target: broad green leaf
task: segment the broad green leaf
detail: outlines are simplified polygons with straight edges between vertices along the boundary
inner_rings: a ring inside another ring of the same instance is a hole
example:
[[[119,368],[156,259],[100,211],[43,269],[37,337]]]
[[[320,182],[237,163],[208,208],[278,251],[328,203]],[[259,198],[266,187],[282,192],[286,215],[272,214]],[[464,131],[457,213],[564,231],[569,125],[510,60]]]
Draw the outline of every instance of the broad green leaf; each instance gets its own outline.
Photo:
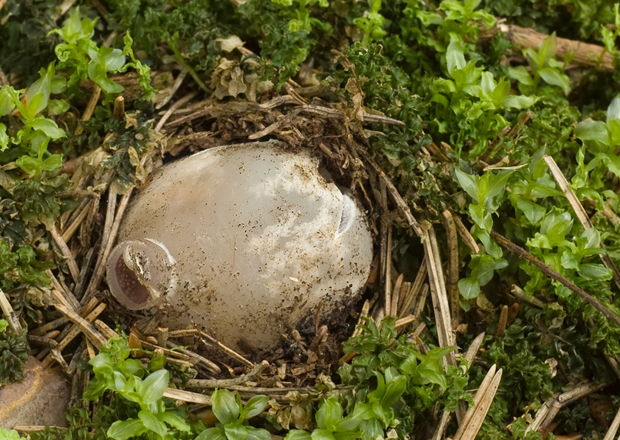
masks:
[[[549,84],[557,86],[561,88],[567,95],[570,91],[570,81],[567,75],[564,74],[553,68],[547,68],[539,69],[538,73],[543,80]]]
[[[212,396],[212,408],[215,415],[220,422],[225,425],[233,422],[237,420],[239,416],[239,407],[232,393],[227,390],[215,390]]]
[[[325,399],[321,404],[316,414],[317,427],[326,429],[330,431],[334,431],[338,422],[343,418],[343,408],[333,395]]]
[[[28,109],[28,113],[33,117],[47,107],[49,96],[51,92],[51,79],[46,75],[33,83],[28,89],[26,93],[26,101]]]
[[[519,95],[507,95],[502,101],[502,105],[507,108],[511,108],[524,109],[529,107],[533,105],[537,100],[537,98],[529,96]]]
[[[143,381],[141,392],[143,402],[148,405],[157,401],[162,397],[169,383],[169,371],[161,369],[151,374]]]
[[[3,86],[0,90],[0,117],[9,114],[15,107],[14,98],[12,93],[8,90],[8,86]]]
[[[61,100],[57,100],[53,99],[55,100],[49,100],[48,105],[49,114],[52,115],[58,115],[63,113],[67,111],[70,107],[69,103],[67,101],[60,99]]]
[[[247,437],[248,433],[247,428],[242,425],[234,423],[224,425],[224,431],[228,440],[243,440]]]
[[[227,440],[226,434],[222,428],[218,427],[213,428],[205,429],[194,439],[196,440]]]
[[[575,128],[575,136],[584,141],[598,141],[607,146],[611,146],[607,125],[603,122],[599,121],[587,120],[579,123]]]
[[[190,430],[189,426],[185,420],[177,415],[173,413],[169,412],[164,412],[155,414],[156,418],[162,422],[164,422],[180,431],[189,432]]]
[[[612,279],[612,271],[608,268],[601,264],[590,263],[588,264],[580,264],[578,271],[579,275],[584,278],[590,280],[607,281]]]
[[[455,168],[455,174],[457,178],[458,183],[474,201],[474,202],[478,203],[478,196],[479,192],[477,183],[475,177],[464,172],[457,168]]]
[[[516,80],[520,83],[527,86],[533,86],[534,82],[533,78],[524,66],[519,66],[517,67],[509,67],[507,72],[509,77]]]
[[[251,426],[246,426],[247,431],[247,435],[244,440],[272,440],[272,437],[268,430],[255,428]]]
[[[244,409],[245,417],[246,420],[255,416],[259,414],[264,410],[268,403],[268,397],[263,395],[259,395],[251,398],[247,403]]]
[[[335,438],[333,434],[329,431],[325,429],[320,429],[318,428],[313,430],[311,434],[311,440],[335,440]]]
[[[37,158],[25,155],[20,157],[16,161],[17,166],[25,172],[33,176],[38,174],[40,170],[41,165],[41,161]]]
[[[29,122],[29,126],[34,130],[39,130],[53,140],[57,140],[61,138],[66,136],[65,131],[59,128],[55,121],[51,119],[39,117]]]
[[[620,120],[620,96],[616,96],[611,102],[607,110],[607,120],[606,118],[607,123],[608,123],[613,120]]]
[[[463,48],[463,42],[457,37],[451,34],[451,39],[446,52],[446,58],[448,73],[451,75],[458,70],[462,70],[466,65]]]
[[[479,295],[480,291],[480,286],[478,280],[470,278],[461,278],[458,283],[458,287],[461,294],[465,299],[474,299]]]
[[[311,435],[307,432],[306,431],[293,429],[289,431],[285,438],[285,440],[311,440]]]
[[[4,151],[7,147],[8,149],[10,139],[6,131],[6,125],[2,123],[0,123],[0,151]]]
[[[138,414],[139,419],[143,423],[144,427],[158,435],[162,439],[167,435],[167,429],[164,423],[156,418],[154,414],[147,410],[141,410]]]
[[[110,427],[107,432],[107,436],[112,438],[116,440],[125,440],[132,437],[137,437],[147,432],[147,428],[145,428],[141,420],[135,419],[131,419],[124,421],[117,421],[113,423]]]

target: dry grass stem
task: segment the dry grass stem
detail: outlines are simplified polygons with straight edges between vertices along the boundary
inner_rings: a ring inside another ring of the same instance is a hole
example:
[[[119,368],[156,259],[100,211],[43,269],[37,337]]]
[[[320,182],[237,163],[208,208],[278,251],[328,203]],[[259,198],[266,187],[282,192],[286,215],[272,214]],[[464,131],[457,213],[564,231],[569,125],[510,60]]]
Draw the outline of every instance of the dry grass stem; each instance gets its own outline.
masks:
[[[200,394],[168,387],[162,396],[179,401],[189,403],[203,404],[204,405],[211,406],[212,402],[210,396]]]
[[[491,235],[499,244],[528,262],[538,267],[541,271],[554,280],[560,283],[572,291],[616,324],[620,326],[620,317],[613,313],[612,311],[582,289],[536,258],[524,249],[510,241],[492,229]]]
[[[54,304],[55,308],[64,314],[75,324],[79,327],[79,328],[93,344],[97,349],[99,349],[108,342],[95,327],[75,312],[67,307],[61,304]]]
[[[23,329],[20,322],[11,305],[5,293],[0,289],[0,308],[4,317],[12,331],[17,334],[21,333]]]
[[[545,303],[539,299],[533,296],[528,295],[525,291],[515,284],[513,284],[511,291],[514,296],[518,299],[529,303],[539,308],[543,308],[545,305]]]
[[[154,107],[158,110],[162,108],[169,103],[182,84],[187,75],[188,71],[186,69],[182,69],[178,76],[175,79],[175,81],[167,96],[160,102]]]
[[[59,343],[56,349],[60,352],[67,347],[69,343],[79,335],[83,331],[77,325],[73,325],[69,331]],[[105,310],[107,306],[105,303],[101,303],[92,311],[85,316],[84,315],[84,319],[87,323],[91,323]],[[52,360],[48,356],[43,362],[44,369],[52,364]]]
[[[480,253],[480,249],[475,240],[469,231],[464,225],[462,221],[458,215],[452,215],[458,233],[465,243],[470,249],[474,253]]]
[[[96,289],[102,280],[105,272],[105,265],[109,255],[111,253],[121,221],[133,191],[132,187],[122,197],[117,209],[109,235],[107,238],[107,242],[102,241],[101,246],[104,252],[100,252],[100,260],[99,258],[86,293],[82,299],[82,302],[84,302],[94,295]]]
[[[123,118],[123,117],[125,113],[125,100],[123,96],[119,95],[115,100],[112,114],[113,118],[119,119]]]
[[[509,309],[507,305],[503,305],[501,309],[500,315],[496,332],[496,337],[503,337],[507,326],[508,320],[508,313]]]
[[[490,368],[485,377],[481,383],[474,397],[474,405],[467,410],[458,428],[456,433],[453,438],[453,440],[460,440],[473,416],[476,409],[480,404],[484,395],[486,394],[496,374],[497,367],[494,363]]]
[[[397,320],[395,324],[395,327],[398,328],[408,324],[415,321],[417,318],[417,317],[413,315],[409,315],[405,317]]]
[[[86,205],[80,210],[78,215],[72,221],[67,228],[65,228],[61,236],[64,242],[68,242],[80,226],[84,220],[88,215],[93,202],[86,199]]]
[[[81,300],[82,304],[88,301],[92,295],[91,292],[97,286],[92,286],[96,273],[104,262],[104,255],[106,244],[108,241],[114,222],[114,216],[116,211],[117,199],[117,195],[114,184],[108,188],[108,200],[103,231],[101,237],[100,247],[93,275],[84,295]]]
[[[433,226],[430,224],[426,223],[426,236],[422,240],[425,248],[432,301],[439,343],[440,347],[447,347],[455,344],[450,315],[449,305],[444,280],[439,251]],[[446,356],[445,360],[448,365],[456,366],[455,354],[452,352]]]
[[[479,402],[475,407],[471,417],[462,435],[458,440],[474,440],[476,437],[493,401],[501,380],[503,370],[499,369]]]
[[[192,99],[199,93],[196,92],[191,92],[186,95],[174,103],[166,112],[158,122],[155,127],[155,131],[160,131],[169,118],[180,108]]]
[[[101,88],[95,84],[94,88],[86,108],[81,118],[81,121],[89,121],[97,105],[99,98],[101,94]],[[83,131],[83,127],[80,125],[78,125],[75,130],[74,133],[75,136],[79,136]]]
[[[231,379],[213,380],[215,379],[190,379],[187,383],[187,388],[196,389],[228,388],[231,386],[242,385],[259,377],[262,372],[269,367],[269,363],[267,361],[263,361],[259,364],[255,365],[252,371],[244,375]]]
[[[391,266],[392,240],[392,226],[390,222],[384,217],[381,221],[386,223],[387,235],[384,258],[385,263],[384,266],[384,287],[385,285],[384,294],[384,306],[383,308],[386,315],[390,315],[391,311],[391,306],[392,300],[391,296],[392,292],[391,271],[392,265]]]
[[[410,289],[406,295],[402,296],[402,304],[399,308],[401,317],[404,317],[411,309],[418,299],[422,291],[422,287],[427,275],[427,271],[426,254],[422,261],[419,269],[415,279]],[[414,312],[414,316],[419,316],[419,313]]]
[[[391,296],[391,309],[389,315],[392,316],[398,316],[398,307],[400,299],[400,295],[403,284],[404,274],[400,274],[397,279],[394,285]]]
[[[560,188],[564,193],[575,214],[584,228],[585,229],[593,229],[594,227],[582,204],[580,202],[567,180],[552,157],[545,155],[543,158],[550,170],[552,175]],[[608,254],[606,250],[604,254],[599,254],[599,256],[606,267],[612,271],[614,281],[617,287],[620,289],[620,273]],[[599,247],[605,249],[603,242],[599,243]]]
[[[55,224],[50,230],[52,237],[56,243],[66,261],[68,267],[71,275],[75,282],[77,282],[79,275],[80,271],[78,266],[66,243],[58,229]]]
[[[460,293],[458,288],[459,274],[459,248],[457,230],[452,214],[449,210],[445,210],[442,214],[443,222],[446,233],[448,251],[447,284],[446,286],[450,301],[450,308],[453,321],[452,325],[455,330],[458,326],[459,322],[460,308],[459,301]]]
[[[614,440],[615,437],[618,430],[620,426],[620,409],[619,409],[614,418],[603,440]]]

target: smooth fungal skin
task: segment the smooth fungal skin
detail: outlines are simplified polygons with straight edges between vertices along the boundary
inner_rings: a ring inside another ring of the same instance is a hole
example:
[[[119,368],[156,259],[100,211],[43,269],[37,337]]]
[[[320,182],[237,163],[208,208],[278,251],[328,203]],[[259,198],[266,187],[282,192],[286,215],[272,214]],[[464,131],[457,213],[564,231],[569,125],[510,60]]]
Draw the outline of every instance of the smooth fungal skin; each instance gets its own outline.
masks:
[[[243,338],[258,348],[270,348],[322,301],[322,313],[328,313],[337,301],[351,298],[361,290],[367,280],[372,259],[372,239],[364,216],[353,198],[342,193],[335,184],[326,180],[318,170],[319,160],[304,151],[293,153],[281,142],[272,141],[234,145],[209,149],[166,166],[156,172],[147,187],[133,199],[119,230],[119,242],[108,262],[108,281],[111,291],[122,303],[135,309],[151,307],[163,301],[167,311],[163,324],[175,329],[196,325],[212,334],[223,343],[239,349],[238,341]],[[149,278],[142,274],[141,258],[124,256],[128,242],[158,242],[160,257],[149,257]],[[166,264],[162,248],[175,264]],[[141,287],[146,287],[150,295],[148,299]],[[119,257],[127,267],[118,266]],[[126,269],[134,273],[135,277],[128,276]]]

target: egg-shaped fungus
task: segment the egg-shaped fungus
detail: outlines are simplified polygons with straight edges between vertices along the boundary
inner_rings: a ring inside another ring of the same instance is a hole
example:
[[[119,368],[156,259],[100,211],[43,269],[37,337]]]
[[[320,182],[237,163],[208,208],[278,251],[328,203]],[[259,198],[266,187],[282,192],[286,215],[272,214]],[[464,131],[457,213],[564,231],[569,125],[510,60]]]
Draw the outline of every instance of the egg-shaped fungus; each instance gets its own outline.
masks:
[[[195,324],[226,344],[238,349],[241,337],[260,348],[273,347],[283,333],[293,328],[322,302],[322,313],[329,312],[338,301],[350,299],[362,289],[369,275],[372,258],[372,237],[359,204],[349,193],[340,190],[319,167],[320,159],[305,150],[293,152],[282,142],[270,141],[225,146],[209,149],[162,167],[140,193],[133,197],[119,230],[119,242],[107,260],[107,281],[113,295],[128,308],[136,310],[162,305],[167,310],[163,323],[174,329]]]

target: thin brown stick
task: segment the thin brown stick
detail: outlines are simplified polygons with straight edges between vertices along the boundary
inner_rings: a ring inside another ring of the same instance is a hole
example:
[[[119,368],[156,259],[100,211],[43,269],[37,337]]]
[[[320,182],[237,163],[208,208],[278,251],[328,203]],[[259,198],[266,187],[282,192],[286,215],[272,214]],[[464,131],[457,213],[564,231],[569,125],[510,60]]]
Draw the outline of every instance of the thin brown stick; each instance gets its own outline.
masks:
[[[516,255],[539,268],[541,271],[554,280],[560,283],[572,291],[616,324],[620,326],[620,317],[613,313],[612,311],[582,289],[567,279],[547,265],[543,263],[528,252],[501,235],[494,230],[491,230],[491,237],[495,239],[498,243]]]
[[[155,128],[155,131],[161,131],[161,129],[169,118],[171,117],[173,113],[192,99],[197,95],[197,92],[191,92],[181,98],[172,105],[166,112],[158,122]]]
[[[543,158],[549,168],[552,175],[562,191],[563,191],[568,201],[584,229],[595,229],[583,206],[579,200],[562,172],[559,168],[554,160],[551,156],[545,155]],[[598,245],[605,250],[605,254],[598,254],[604,265],[612,271],[614,281],[617,287],[620,289],[620,273],[607,252],[602,242]]]
[[[208,334],[206,332],[200,331],[200,336],[205,339],[232,358],[247,366],[252,367],[256,365],[251,362],[234,350],[227,346],[223,344],[219,341]]]

